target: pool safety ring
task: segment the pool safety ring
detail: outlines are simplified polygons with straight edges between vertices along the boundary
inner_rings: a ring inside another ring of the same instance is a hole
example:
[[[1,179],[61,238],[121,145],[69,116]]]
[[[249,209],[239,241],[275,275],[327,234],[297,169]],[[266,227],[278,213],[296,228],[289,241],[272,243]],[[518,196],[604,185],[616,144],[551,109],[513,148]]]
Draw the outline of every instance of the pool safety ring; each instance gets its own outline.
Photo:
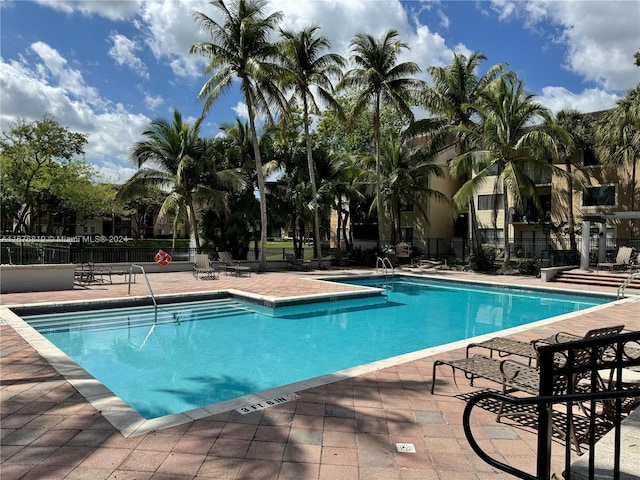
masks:
[[[161,250],[155,255],[155,260],[159,265],[163,265],[164,266],[171,262],[171,258],[169,254]]]

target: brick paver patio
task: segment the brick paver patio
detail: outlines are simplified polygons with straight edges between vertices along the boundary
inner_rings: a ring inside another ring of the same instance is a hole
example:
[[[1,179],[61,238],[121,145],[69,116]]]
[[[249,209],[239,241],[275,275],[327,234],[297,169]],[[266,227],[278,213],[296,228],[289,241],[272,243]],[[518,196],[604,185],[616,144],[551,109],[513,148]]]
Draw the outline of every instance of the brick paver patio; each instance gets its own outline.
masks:
[[[4,323],[1,327],[1,479],[138,479],[174,480],[199,478],[260,480],[293,479],[362,480],[501,479],[514,478],[492,468],[473,453],[464,436],[462,426],[463,394],[494,385],[480,381],[471,387],[460,377],[457,390],[447,368],[439,372],[435,395],[430,394],[432,367],[435,358],[464,356],[464,348],[440,350],[428,356],[297,392],[299,399],[244,416],[232,410],[162,430],[125,438],[10,326]],[[296,273],[274,272],[241,277],[221,275],[220,280],[197,280],[189,273],[149,274],[156,295],[231,289],[267,296],[278,297],[345,292],[355,287],[316,281],[317,276],[354,273],[349,271]],[[535,473],[536,432],[516,424],[496,423],[495,414],[477,408],[472,419],[475,434],[486,451],[514,466]],[[542,322],[531,328],[518,328],[512,335],[523,340],[545,337],[560,329],[578,334],[603,325],[625,324],[628,329],[640,330],[640,296],[632,300],[555,322]],[[3,306],[47,302],[61,302],[126,297],[127,284],[95,285],[71,291],[5,294],[0,297]],[[497,283],[544,286],[539,279],[520,277],[491,277],[446,271],[428,271],[427,274]],[[563,445],[554,441],[554,471],[560,474],[563,466]],[[614,293],[612,288],[581,287],[553,284],[553,288]],[[412,443],[416,453],[399,453],[396,443]],[[139,281],[133,287],[132,295],[146,295],[146,285]]]

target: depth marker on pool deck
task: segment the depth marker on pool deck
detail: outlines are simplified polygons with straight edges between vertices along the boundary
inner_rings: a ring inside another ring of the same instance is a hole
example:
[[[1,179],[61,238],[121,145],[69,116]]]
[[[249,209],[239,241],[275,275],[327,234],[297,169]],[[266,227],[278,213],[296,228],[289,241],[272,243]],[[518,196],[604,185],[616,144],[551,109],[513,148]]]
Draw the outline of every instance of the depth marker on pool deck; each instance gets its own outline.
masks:
[[[296,400],[300,398],[296,393],[290,393],[271,399],[267,400],[251,405],[243,407],[236,409],[236,411],[244,415],[253,412],[262,410],[269,407],[278,405],[289,402],[289,401]]]

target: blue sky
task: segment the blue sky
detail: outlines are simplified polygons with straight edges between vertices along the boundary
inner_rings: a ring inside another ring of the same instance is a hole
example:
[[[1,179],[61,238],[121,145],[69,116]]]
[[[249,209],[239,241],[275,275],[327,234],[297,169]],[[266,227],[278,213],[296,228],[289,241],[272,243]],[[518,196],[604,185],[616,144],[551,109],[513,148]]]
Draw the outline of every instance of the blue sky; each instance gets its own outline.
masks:
[[[0,125],[3,131],[19,118],[36,121],[47,114],[74,131],[89,135],[85,158],[96,166],[103,180],[123,182],[135,171],[127,161],[129,147],[141,138],[140,133],[152,118],[169,118],[175,107],[190,121],[200,115],[202,106],[196,98],[204,80],[204,58],[188,55],[190,45],[206,39],[192,18],[193,10],[203,11],[215,19],[216,11],[204,0],[46,0],[20,1],[0,0]],[[634,66],[633,52],[640,50],[640,0],[433,1],[361,0],[272,0],[267,9],[284,13],[283,28],[295,29],[313,23],[322,27],[322,33],[330,39],[333,51],[349,56],[349,43],[356,33],[365,32],[378,36],[390,28],[396,29],[411,48],[401,59],[415,61],[426,71],[427,66],[448,64],[455,52],[481,51],[489,58],[484,67],[504,61],[523,79],[528,90],[553,111],[571,107],[584,112],[609,108],[628,90],[640,81],[640,68]],[[233,92],[221,99],[208,115],[203,132],[208,136],[218,133],[220,124],[246,115],[241,98]],[[427,72],[420,77],[429,82]]]

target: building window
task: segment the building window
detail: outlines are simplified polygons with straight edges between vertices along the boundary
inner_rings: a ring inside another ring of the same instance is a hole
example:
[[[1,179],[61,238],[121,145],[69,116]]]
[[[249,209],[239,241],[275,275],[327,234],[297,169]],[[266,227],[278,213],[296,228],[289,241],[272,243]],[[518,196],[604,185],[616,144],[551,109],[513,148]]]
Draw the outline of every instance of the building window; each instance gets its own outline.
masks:
[[[407,243],[412,244],[413,238],[413,228],[411,227],[406,227],[404,228],[400,228],[400,242],[404,242]]]
[[[503,165],[495,163],[490,165],[486,168],[487,175],[492,176],[497,176],[501,174],[503,170],[504,170]]]
[[[490,194],[492,195],[478,195],[478,207],[477,207],[479,211],[483,210],[487,210],[500,209],[504,208],[504,200],[502,194],[496,195]]]
[[[589,149],[591,148],[587,148],[582,152],[583,158],[583,166],[587,167],[596,166],[600,165],[600,163],[594,151],[595,150]]]
[[[413,204],[409,204],[401,203],[399,208],[401,212],[402,211],[410,212],[414,211],[414,206]]]
[[[615,185],[607,185],[605,186],[593,186],[587,187],[586,191],[583,194],[583,206],[616,206],[616,190]]]

